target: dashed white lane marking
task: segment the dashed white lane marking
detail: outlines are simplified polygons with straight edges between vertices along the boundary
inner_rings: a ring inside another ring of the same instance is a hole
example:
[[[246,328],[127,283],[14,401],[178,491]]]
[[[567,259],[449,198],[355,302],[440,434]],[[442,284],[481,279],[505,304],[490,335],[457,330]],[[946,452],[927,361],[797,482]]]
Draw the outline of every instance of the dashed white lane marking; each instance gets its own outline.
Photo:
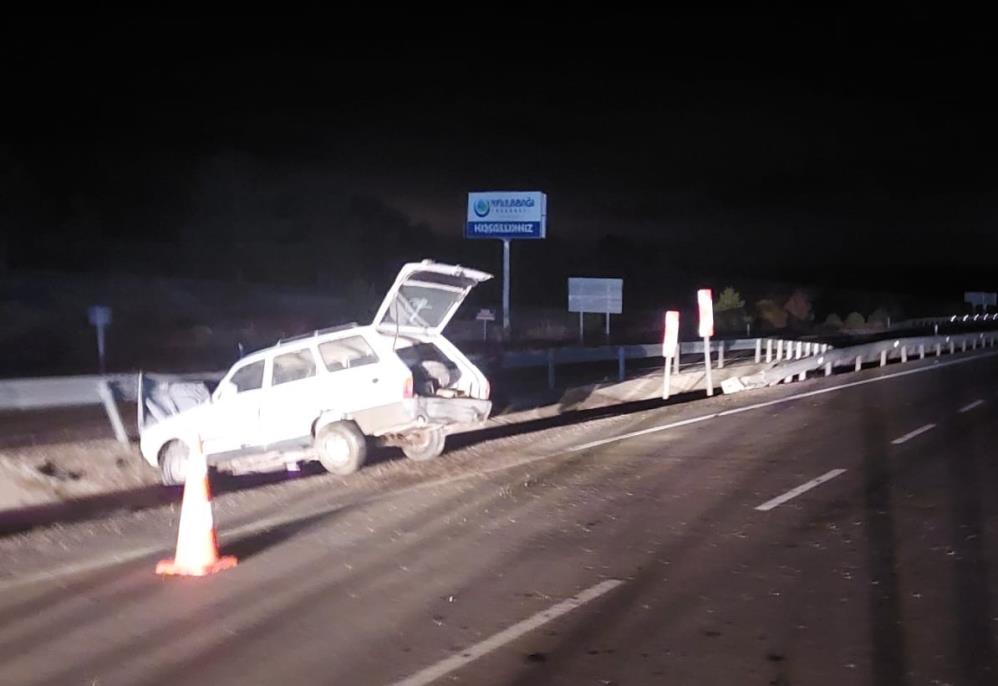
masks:
[[[396,682],[392,686],[424,686],[501,647],[563,615],[601,596],[622,584],[622,580],[608,579],[572,597],[534,615],[480,642],[456,655],[447,658],[408,677]]]
[[[966,413],[985,403],[983,399],[979,399],[970,403],[959,409],[958,413]]]
[[[897,438],[890,442],[894,445],[900,445],[918,436],[935,428],[937,424],[929,423]]]
[[[769,511],[790,500],[846,472],[846,469],[839,468],[830,471],[797,487],[754,508],[759,511]]]

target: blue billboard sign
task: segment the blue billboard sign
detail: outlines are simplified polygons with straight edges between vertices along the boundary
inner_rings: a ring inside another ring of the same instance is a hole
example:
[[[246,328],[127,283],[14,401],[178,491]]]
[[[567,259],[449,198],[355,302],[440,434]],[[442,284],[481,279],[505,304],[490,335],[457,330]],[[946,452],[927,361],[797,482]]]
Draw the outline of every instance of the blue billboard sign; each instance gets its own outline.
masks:
[[[517,239],[543,239],[546,235],[546,195],[541,192],[530,192],[513,191],[509,192],[485,192],[469,193],[466,225],[465,230],[465,238]]]

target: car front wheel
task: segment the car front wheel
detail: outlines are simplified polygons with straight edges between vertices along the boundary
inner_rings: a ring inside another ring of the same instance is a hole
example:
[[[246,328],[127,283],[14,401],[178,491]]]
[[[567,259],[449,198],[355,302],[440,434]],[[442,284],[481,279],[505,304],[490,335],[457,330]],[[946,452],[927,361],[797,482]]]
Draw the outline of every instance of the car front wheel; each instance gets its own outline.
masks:
[[[161,482],[165,485],[182,485],[185,481],[189,450],[187,445],[179,440],[173,440],[166,445],[161,452],[159,463],[161,475]]]

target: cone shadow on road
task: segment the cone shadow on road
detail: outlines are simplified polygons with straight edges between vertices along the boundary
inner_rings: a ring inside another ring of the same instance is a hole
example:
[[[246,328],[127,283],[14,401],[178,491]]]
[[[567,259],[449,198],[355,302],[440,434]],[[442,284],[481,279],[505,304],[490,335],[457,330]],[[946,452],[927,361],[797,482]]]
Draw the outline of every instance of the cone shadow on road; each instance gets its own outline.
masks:
[[[315,526],[326,523],[332,518],[343,514],[350,509],[350,505],[312,514],[289,522],[276,525],[255,533],[245,535],[229,540],[223,540],[220,546],[221,552],[227,555],[233,555],[241,560],[255,556],[270,548],[285,542],[307,531]]]

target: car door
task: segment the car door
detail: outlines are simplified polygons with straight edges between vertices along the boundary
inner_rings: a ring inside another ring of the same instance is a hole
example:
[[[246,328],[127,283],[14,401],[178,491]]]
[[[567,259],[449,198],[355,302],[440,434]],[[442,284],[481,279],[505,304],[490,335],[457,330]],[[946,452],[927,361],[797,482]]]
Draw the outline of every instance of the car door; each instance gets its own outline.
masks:
[[[312,424],[319,412],[321,391],[318,366],[312,344],[277,350],[272,359],[266,396],[261,407],[261,427],[264,444],[275,447],[288,442],[299,442],[310,437]]]
[[[260,411],[264,393],[264,381],[267,363],[266,359],[255,359],[235,366],[220,384],[213,397],[211,406],[201,431],[205,454],[215,454],[232,452],[258,445],[260,440]]]
[[[372,345],[363,335],[358,334],[322,342],[316,347],[326,375],[322,382],[324,410],[340,412],[346,414],[396,402],[403,398],[408,371],[401,363],[392,365],[381,359]]]

